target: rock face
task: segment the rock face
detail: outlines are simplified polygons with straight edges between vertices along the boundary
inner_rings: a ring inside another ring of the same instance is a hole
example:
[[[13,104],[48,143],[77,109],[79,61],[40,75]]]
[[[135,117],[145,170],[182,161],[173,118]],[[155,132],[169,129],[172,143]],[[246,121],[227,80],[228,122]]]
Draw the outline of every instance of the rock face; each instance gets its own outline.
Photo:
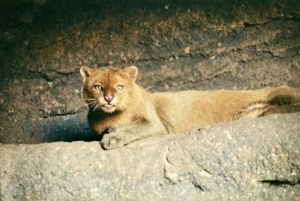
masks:
[[[103,150],[98,142],[62,142],[34,145],[1,145],[0,150],[0,200],[7,200],[300,200],[300,124],[300,113],[296,114],[271,116],[248,121],[241,121],[218,125],[191,132],[183,135],[171,136],[161,136],[138,141],[123,148],[107,151]]]

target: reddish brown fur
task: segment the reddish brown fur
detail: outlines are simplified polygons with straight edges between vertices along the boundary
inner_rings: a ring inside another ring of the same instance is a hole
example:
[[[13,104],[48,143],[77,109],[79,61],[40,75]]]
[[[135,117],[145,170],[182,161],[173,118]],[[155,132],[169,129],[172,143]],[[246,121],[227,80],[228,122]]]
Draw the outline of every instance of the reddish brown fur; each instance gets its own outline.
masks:
[[[282,107],[286,111],[293,112],[300,111],[300,88],[290,88],[286,86],[277,88],[268,87],[263,89],[243,91],[230,91],[226,90],[214,91],[189,91],[158,93],[149,93],[135,83],[135,81],[138,71],[136,67],[132,66],[122,70],[111,68],[103,68],[98,70],[94,70],[84,66],[80,70],[85,84],[83,95],[90,107],[88,118],[89,123],[91,127],[95,132],[100,134],[109,128],[109,134],[104,135],[101,144],[106,150],[123,146],[133,141],[154,135],[159,135],[171,133],[178,134],[194,129],[219,123],[242,119],[247,119],[278,112],[283,113]],[[104,97],[108,95],[115,97],[111,103],[115,107],[107,109],[104,104],[108,104]],[[95,90],[95,85],[101,85],[104,89],[101,91]],[[116,86],[123,86],[122,91],[117,91]],[[275,105],[281,101],[289,104],[279,105]],[[92,104],[90,99],[96,99]]]

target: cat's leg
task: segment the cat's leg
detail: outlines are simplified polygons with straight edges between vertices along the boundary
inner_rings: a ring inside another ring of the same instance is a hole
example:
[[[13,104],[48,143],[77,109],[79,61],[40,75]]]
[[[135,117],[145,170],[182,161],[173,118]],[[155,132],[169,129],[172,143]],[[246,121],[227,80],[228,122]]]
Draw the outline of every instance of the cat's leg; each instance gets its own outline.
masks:
[[[292,88],[285,86],[276,88],[271,92],[267,95],[267,99],[263,101],[259,102],[252,103],[246,108],[242,111],[241,112],[239,119],[252,119],[258,117],[274,114],[291,113],[300,112],[300,88]]]
[[[254,103],[251,103],[248,107],[241,111],[241,113],[238,119],[240,120],[249,119],[253,119],[261,116],[266,112],[268,112],[271,108],[272,106],[270,104],[262,102],[258,102]]]
[[[155,135],[162,135],[167,134],[167,132],[164,126],[159,122],[155,123],[151,122],[135,122],[131,124],[123,126],[113,125],[108,129],[108,134],[104,135],[102,140],[101,141],[101,146],[105,149],[112,149],[122,147],[134,141],[149,137]]]

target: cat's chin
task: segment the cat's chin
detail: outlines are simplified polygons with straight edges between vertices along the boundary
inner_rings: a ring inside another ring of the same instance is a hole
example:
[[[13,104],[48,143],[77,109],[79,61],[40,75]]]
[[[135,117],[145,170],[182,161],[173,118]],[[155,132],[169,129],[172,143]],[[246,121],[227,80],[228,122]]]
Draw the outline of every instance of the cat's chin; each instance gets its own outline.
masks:
[[[106,113],[113,113],[116,109],[114,105],[108,104],[106,104],[102,106],[102,110]]]

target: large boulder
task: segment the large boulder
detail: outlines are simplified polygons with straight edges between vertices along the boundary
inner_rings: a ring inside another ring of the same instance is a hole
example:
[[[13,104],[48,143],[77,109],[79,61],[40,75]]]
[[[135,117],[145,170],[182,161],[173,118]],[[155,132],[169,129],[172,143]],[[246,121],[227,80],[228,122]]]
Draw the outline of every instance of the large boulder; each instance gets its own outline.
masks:
[[[103,150],[98,142],[61,142],[33,145],[0,145],[0,200],[299,200],[300,196],[300,113],[285,115],[277,115],[246,121],[237,121],[205,128],[175,136],[170,135],[153,137],[138,141],[123,148],[107,151]]]

